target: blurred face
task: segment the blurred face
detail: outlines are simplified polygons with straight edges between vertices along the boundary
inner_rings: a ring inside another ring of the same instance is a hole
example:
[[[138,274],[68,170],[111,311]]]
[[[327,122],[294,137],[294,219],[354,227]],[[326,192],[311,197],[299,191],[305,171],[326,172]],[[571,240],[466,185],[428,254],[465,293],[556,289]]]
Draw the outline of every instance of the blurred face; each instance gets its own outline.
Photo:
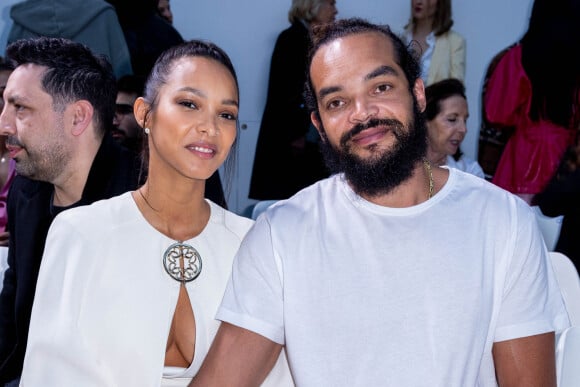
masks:
[[[452,155],[456,153],[467,132],[466,123],[469,115],[467,101],[461,96],[455,95],[439,102],[441,109],[438,115],[432,120],[427,122],[428,130],[428,142],[430,152],[441,155]]]
[[[133,112],[133,105],[138,96],[134,94],[123,92],[118,92],[116,100],[116,108],[113,123],[114,128],[113,129],[112,134],[115,139],[121,143],[128,139],[134,139],[140,137],[142,129],[137,122]]]
[[[337,39],[321,47],[313,58],[310,69],[312,82],[317,99],[320,116],[320,122],[313,113],[312,119],[319,130],[324,141],[325,158],[332,171],[344,173],[354,189],[363,193],[376,194],[388,191],[410,176],[416,163],[425,153],[425,129],[418,121],[418,111],[424,109],[424,88],[421,80],[417,80],[413,88],[414,96],[409,90],[409,85],[403,70],[396,62],[392,41],[379,33],[370,32],[351,35]],[[385,173],[385,171],[398,171],[395,173]]]
[[[5,70],[1,70],[3,71],[0,71],[0,113],[4,107],[4,103],[3,94],[6,87],[7,81],[12,71]]]
[[[158,3],[158,13],[166,20],[172,25],[173,17],[170,7],[169,0],[159,0]]]
[[[175,61],[167,78],[167,82],[159,89],[156,105],[145,121],[146,106],[140,97],[137,101],[137,109],[138,119],[150,129],[148,141],[150,152],[150,176],[157,172],[171,177],[177,175],[190,179],[208,179],[224,162],[236,137],[238,110],[238,91],[233,77],[226,67],[211,59],[199,57],[185,57]]]
[[[424,20],[433,19],[437,8],[437,0],[411,0],[412,11],[412,15],[414,19],[419,20]]]
[[[335,0],[323,0],[321,5],[316,16],[312,22],[315,24],[321,24],[328,23],[334,21],[335,17],[337,13],[336,2]]]
[[[73,118],[70,106],[64,107],[62,112],[53,111],[53,98],[41,88],[41,79],[47,67],[30,64],[26,64],[18,67],[10,74],[4,93],[5,107],[0,116],[0,135],[7,135],[6,146],[10,155],[16,162],[16,171],[20,174],[33,179],[54,183],[57,178],[61,175],[71,158],[72,151],[68,138],[65,122],[72,122]]]

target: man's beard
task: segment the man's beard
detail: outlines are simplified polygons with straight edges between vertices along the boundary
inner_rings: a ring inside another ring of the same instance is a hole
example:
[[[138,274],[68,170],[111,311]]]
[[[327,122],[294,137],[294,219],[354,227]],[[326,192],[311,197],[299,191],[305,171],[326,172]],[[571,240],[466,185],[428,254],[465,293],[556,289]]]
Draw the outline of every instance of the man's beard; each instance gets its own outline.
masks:
[[[44,143],[41,147],[36,147],[32,150],[24,145],[15,136],[8,136],[6,139],[6,145],[15,145],[23,148],[21,155],[15,159],[15,167],[17,174],[24,176],[33,180],[48,182],[53,184],[62,173],[71,160],[71,154],[70,147],[61,139],[53,139],[49,142]]]
[[[372,119],[364,124],[359,124],[343,135],[337,148],[330,144],[322,126],[323,140],[320,147],[326,164],[331,173],[343,173],[355,192],[373,197],[388,193],[412,176],[416,163],[425,157],[427,146],[427,132],[423,114],[419,112],[416,100],[413,95],[413,119],[406,128],[400,121],[393,119]],[[364,160],[351,152],[349,141],[352,137],[364,130],[369,128],[383,125],[388,126],[397,140],[390,149],[375,154]]]

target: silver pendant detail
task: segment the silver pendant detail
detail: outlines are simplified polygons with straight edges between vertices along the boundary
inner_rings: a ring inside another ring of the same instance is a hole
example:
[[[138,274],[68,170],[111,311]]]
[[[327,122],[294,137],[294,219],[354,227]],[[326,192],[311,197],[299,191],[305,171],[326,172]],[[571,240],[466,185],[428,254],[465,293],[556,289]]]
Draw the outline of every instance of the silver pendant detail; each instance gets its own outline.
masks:
[[[163,264],[166,271],[170,277],[179,282],[189,282],[195,280],[201,272],[202,268],[202,260],[200,255],[196,249],[189,245],[178,242],[169,246],[165,252],[163,258]],[[181,258],[183,258],[183,268],[181,265]]]

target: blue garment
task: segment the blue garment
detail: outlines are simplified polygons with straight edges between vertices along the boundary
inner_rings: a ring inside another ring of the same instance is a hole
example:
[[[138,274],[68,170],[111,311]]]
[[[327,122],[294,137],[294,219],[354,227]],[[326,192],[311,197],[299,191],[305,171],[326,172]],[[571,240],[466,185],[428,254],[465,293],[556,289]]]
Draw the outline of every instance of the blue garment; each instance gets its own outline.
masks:
[[[132,73],[130,54],[117,15],[113,6],[103,0],[27,0],[12,6],[10,15],[14,23],[8,37],[8,44],[20,39],[44,36],[66,38],[86,45],[95,53],[105,55],[112,64],[116,78]]]

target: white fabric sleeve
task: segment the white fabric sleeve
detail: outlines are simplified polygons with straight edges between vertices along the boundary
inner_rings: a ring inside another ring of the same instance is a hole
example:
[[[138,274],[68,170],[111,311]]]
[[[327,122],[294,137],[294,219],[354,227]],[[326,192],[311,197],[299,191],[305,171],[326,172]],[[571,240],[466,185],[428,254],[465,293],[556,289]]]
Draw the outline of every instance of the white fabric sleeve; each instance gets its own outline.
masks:
[[[234,260],[231,276],[227,285],[222,303],[216,315],[217,319],[255,332],[279,344],[284,345],[283,306],[283,279],[281,262],[273,244],[270,225],[267,215],[263,215],[257,221],[244,239]]]
[[[59,385],[57,381],[65,375],[71,380],[75,380],[77,369],[82,376],[82,361],[70,363],[76,359],[85,359],[82,355],[87,352],[82,343],[73,339],[78,337],[76,319],[82,306],[82,292],[78,292],[78,284],[83,282],[83,269],[87,256],[83,238],[72,225],[64,221],[60,215],[55,218],[49,230],[38,279],[32,311],[28,341],[21,382],[27,385]]]
[[[517,209],[516,221],[513,230],[516,240],[514,249],[511,253],[511,259],[508,263],[503,291],[502,304],[499,315],[494,341],[502,341],[554,331],[559,332],[567,327],[569,323],[557,281],[544,243],[533,213],[526,204],[521,203]]]

